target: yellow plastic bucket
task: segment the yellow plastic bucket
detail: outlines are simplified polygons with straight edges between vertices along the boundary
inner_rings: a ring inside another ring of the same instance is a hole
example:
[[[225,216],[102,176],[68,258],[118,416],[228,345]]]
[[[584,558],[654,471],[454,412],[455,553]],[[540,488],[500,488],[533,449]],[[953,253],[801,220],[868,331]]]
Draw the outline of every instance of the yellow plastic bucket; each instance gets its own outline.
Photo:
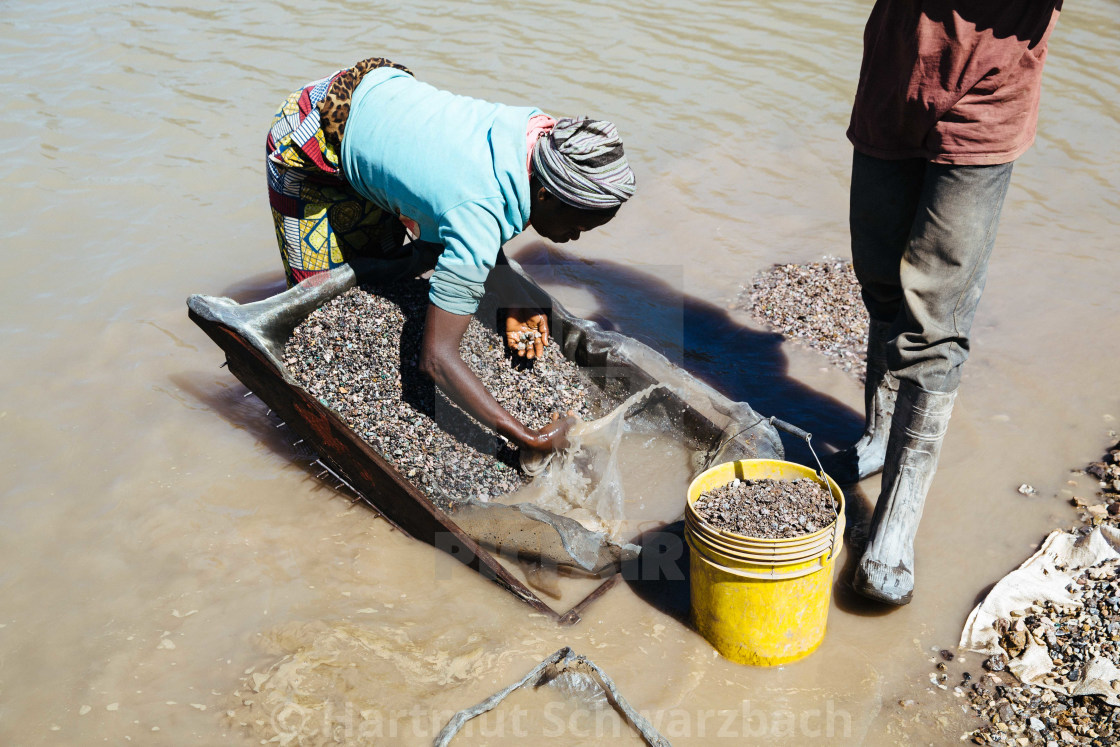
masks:
[[[689,486],[685,516],[685,536],[690,548],[691,582],[691,617],[696,628],[724,658],[746,665],[775,666],[801,659],[816,649],[823,640],[831,595],[834,559],[841,549],[844,527],[844,496],[838,485],[826,475],[824,483],[834,498],[838,518],[821,530],[802,536],[784,539],[753,538],[717,529],[703,521],[693,507],[698,496],[735,479],[811,479],[822,482],[817,473],[809,467],[785,461],[756,459],[730,462],[715,466],[698,475]]]

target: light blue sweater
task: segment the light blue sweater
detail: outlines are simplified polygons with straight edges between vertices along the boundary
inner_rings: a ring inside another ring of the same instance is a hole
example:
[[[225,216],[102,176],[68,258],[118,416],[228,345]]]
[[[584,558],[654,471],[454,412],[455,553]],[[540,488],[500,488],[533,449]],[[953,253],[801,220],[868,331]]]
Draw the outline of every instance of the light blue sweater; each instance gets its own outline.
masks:
[[[483,294],[483,286],[502,245],[523,230],[530,217],[530,191],[527,164],[526,132],[529,118],[541,112],[534,108],[505,106],[442,91],[393,68],[380,68],[367,74],[355,90],[342,144],[341,171],[349,183],[361,194],[379,206],[418,222],[421,240],[442,244],[444,248],[430,282],[430,301],[438,307],[455,314],[473,314]]]

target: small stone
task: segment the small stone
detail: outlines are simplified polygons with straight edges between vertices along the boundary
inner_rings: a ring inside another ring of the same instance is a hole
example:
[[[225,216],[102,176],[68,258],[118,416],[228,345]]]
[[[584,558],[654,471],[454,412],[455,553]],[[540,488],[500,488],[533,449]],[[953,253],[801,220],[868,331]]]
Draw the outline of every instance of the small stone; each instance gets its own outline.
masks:
[[[1004,647],[1008,652],[1008,656],[1015,657],[1026,648],[1027,640],[1027,635],[1024,630],[1019,629],[1009,631],[1007,635],[1003,638]]]
[[[991,672],[999,672],[1005,670],[1007,663],[1007,659],[1005,655],[1001,654],[997,654],[988,658],[983,664],[984,668]]]
[[[91,706],[87,705],[82,705],[79,710],[79,716],[83,716],[87,714],[92,710]]]
[[[1086,472],[1099,480],[1104,480],[1108,474],[1108,466],[1103,462],[1093,462],[1086,468]]]
[[[1093,518],[1103,518],[1108,512],[1108,507],[1104,504],[1097,504],[1086,507],[1086,510]]]
[[[940,657],[946,662],[950,662],[954,660],[955,656],[954,653],[946,649],[941,649],[939,653]]]
[[[1035,488],[1029,484],[1023,483],[1017,489],[1018,492],[1023,495],[1029,495],[1034,494],[1037,492]]]

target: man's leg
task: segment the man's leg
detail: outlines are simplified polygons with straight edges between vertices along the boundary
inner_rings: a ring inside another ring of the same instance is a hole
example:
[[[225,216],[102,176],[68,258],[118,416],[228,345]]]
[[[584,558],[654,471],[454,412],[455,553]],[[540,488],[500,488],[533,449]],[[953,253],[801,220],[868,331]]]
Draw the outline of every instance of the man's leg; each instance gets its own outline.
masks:
[[[984,285],[999,218],[1013,168],[1011,163],[993,166],[954,166],[927,164],[918,209],[899,270],[902,300],[887,353],[888,367],[900,382],[887,448],[882,487],[872,521],[870,540],[852,583],[862,594],[897,605],[909,602],[914,588],[914,540],[960,380],[962,365],[968,356],[970,328]]]
[[[861,284],[863,299],[871,317],[867,348],[867,372],[865,382],[865,426],[861,437],[851,446],[825,459],[826,472],[841,484],[851,484],[882,470],[898,381],[888,373],[886,352],[893,325],[902,301],[902,289],[899,270],[919,203],[926,163],[919,159],[889,161],[870,157],[856,152],[853,161],[850,200],[850,227],[854,270]]]

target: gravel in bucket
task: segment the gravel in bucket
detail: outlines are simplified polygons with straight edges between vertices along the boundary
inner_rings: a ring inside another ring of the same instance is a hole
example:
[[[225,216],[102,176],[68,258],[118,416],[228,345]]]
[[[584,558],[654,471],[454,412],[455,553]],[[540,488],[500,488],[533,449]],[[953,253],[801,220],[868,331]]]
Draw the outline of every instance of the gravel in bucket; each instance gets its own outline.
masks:
[[[816,481],[806,478],[779,480],[770,479],[742,480],[738,479],[701,494],[694,503],[694,509],[705,522],[718,529],[750,537],[769,539],[786,539],[813,533],[829,525],[835,518],[833,499],[829,491]]]
[[[292,376],[444,510],[471,496],[485,501],[512,492],[528,482],[518,466],[516,449],[454,405],[417,367],[428,300],[428,281],[416,280],[376,289],[355,288],[337,297],[308,316],[294,331],[284,351],[284,363]],[[574,410],[581,418],[591,418],[605,407],[596,388],[584,381],[577,366],[564,358],[555,343],[548,345],[541,357],[530,363],[507,354],[504,338],[478,318],[497,319],[494,303],[485,301],[464,335],[459,354],[498,402],[531,429],[548,423],[552,414]]]

